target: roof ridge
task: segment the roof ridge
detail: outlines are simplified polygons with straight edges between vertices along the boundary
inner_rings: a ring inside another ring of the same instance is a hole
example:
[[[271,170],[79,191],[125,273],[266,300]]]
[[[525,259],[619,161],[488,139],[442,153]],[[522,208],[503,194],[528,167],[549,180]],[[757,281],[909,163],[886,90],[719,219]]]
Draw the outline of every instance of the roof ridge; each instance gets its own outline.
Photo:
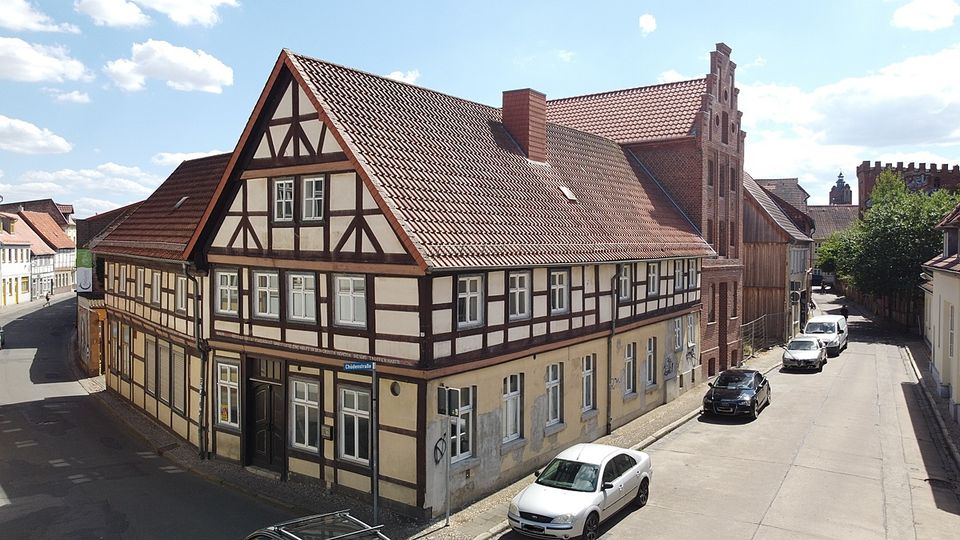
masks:
[[[586,94],[576,95],[547,100],[547,104],[552,103],[604,96],[623,94],[635,92],[641,90],[662,87],[683,85],[706,80],[706,77],[663,83],[611,90]]]
[[[284,50],[292,57],[305,59],[348,71],[375,78],[435,94],[442,97],[496,111],[501,111],[501,107],[496,107],[476,101],[450,94],[445,92],[380,75],[364,70],[351,67],[312,56],[295,52],[284,47]]]

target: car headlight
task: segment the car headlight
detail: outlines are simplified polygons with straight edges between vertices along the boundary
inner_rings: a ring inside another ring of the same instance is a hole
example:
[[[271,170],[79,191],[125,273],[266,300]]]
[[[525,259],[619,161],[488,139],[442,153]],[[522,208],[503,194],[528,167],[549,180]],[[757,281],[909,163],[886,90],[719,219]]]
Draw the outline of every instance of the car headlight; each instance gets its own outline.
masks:
[[[739,397],[740,402],[743,404],[748,404],[752,401],[752,397],[748,394],[741,394]]]
[[[511,502],[509,506],[508,512],[510,515],[519,516],[519,510],[518,506],[515,502]]]
[[[552,521],[553,523],[562,524],[569,524],[573,522],[576,518],[576,514],[567,513],[569,514],[565,514],[555,517]]]

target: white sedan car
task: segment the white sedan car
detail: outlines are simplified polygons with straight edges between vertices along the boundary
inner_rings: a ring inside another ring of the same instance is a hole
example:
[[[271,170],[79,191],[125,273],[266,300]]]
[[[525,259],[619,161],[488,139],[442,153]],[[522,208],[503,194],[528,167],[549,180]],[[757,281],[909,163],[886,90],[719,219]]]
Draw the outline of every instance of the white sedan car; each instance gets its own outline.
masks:
[[[650,456],[644,452],[598,444],[578,444],[562,452],[537,474],[537,480],[514,497],[508,509],[508,520],[513,530],[528,536],[539,538],[572,538],[582,535],[583,539],[592,540],[598,538],[600,523],[635,501],[638,507],[644,506],[648,500],[650,482],[653,474]]]

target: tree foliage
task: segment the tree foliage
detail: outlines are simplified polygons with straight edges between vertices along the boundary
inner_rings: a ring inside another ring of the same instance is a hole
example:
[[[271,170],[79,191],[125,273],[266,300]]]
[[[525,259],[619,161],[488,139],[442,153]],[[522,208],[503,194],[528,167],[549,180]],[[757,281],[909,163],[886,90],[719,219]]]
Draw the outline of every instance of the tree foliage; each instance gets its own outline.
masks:
[[[825,271],[834,271],[839,277],[864,293],[885,296],[914,291],[920,282],[921,264],[939,253],[942,245],[942,233],[934,228],[941,219],[960,202],[960,195],[939,190],[929,194],[910,191],[898,174],[885,170],[878,178],[871,196],[872,206],[850,229],[833,235],[817,251],[818,266]]]

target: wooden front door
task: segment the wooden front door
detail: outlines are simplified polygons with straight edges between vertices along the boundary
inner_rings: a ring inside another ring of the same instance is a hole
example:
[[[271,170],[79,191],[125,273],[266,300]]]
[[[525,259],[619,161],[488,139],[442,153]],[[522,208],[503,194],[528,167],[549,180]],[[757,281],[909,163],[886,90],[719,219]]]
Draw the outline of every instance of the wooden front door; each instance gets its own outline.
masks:
[[[245,434],[247,453],[246,463],[283,473],[283,461],[285,457],[286,423],[284,389],[281,376],[283,365],[281,361],[262,359],[249,359],[248,395]]]

